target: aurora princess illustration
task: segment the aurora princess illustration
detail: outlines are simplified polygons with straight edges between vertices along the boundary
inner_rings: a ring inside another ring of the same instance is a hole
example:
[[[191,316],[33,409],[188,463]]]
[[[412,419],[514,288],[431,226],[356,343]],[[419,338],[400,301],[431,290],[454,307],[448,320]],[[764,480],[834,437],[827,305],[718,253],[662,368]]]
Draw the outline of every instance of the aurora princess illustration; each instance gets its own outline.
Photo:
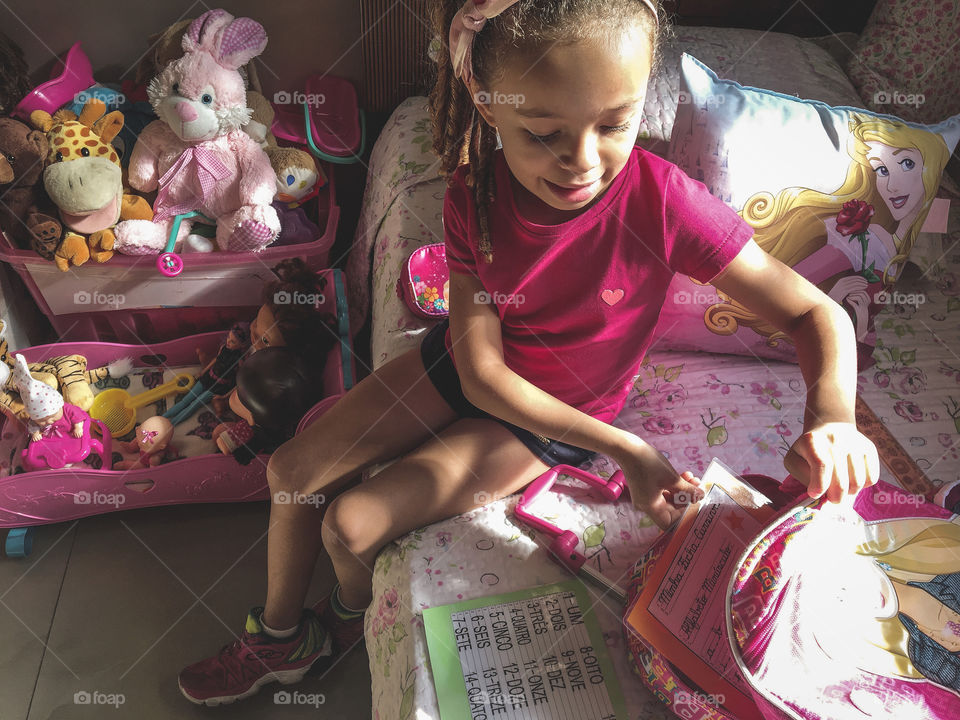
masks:
[[[755,239],[759,246],[812,281],[852,315],[858,341],[872,348],[873,338],[868,308],[879,291],[890,288],[908,257],[938,189],[941,173],[950,156],[943,136],[888,119],[852,113],[847,150],[852,160],[843,183],[832,194],[801,187],[789,187],[776,194],[761,191],[748,199],[739,214],[755,229]],[[769,345],[776,346],[786,336],[732,299],[721,295],[722,301],[708,308],[704,316],[706,327],[717,334],[730,335],[745,325],[766,338]]]

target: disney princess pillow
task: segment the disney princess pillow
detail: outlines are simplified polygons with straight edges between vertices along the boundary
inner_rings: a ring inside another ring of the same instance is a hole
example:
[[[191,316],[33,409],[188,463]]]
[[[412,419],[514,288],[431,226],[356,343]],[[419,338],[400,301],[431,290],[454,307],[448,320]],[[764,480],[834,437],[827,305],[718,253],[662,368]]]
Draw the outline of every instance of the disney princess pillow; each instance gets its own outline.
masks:
[[[936,196],[943,170],[960,137],[960,115],[928,127],[854,108],[831,106],[725,81],[687,53],[681,59],[681,93],[668,158],[733,208],[755,229],[755,239],[762,248],[806,277],[847,310],[855,326],[861,368],[871,365],[875,336],[873,318],[886,304],[921,302],[921,298],[896,292],[892,289],[932,208],[943,210]],[[679,275],[674,278],[656,331],[662,347],[753,355],[796,362],[796,354],[789,337],[713,287]]]

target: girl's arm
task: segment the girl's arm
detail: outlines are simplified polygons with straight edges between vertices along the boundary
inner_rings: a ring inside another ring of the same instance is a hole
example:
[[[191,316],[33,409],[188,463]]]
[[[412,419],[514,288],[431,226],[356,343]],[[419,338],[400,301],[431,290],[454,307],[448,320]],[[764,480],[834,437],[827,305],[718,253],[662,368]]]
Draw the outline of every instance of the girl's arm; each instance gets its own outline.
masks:
[[[608,455],[615,460],[624,472],[635,505],[649,514],[660,527],[667,528],[683,511],[669,502],[664,492],[685,492],[693,498],[701,494],[691,473],[681,477],[657,450],[630,432],[612,426],[577,410],[540,389],[511,370],[504,364],[500,322],[495,307],[491,304],[474,302],[474,296],[485,290],[477,278],[452,271],[450,283],[450,321],[452,348],[464,394],[471,403],[490,414],[539,434]]]
[[[794,343],[807,392],[803,433],[793,445],[784,460],[785,469],[808,486],[809,496],[818,497],[826,493],[829,500],[836,502],[846,493],[855,494],[860,488],[873,484],[879,478],[879,463],[876,447],[856,429],[854,413],[857,371],[857,355],[853,327],[845,311],[804,278],[765,252],[752,240],[713,281],[713,285],[788,334]]]

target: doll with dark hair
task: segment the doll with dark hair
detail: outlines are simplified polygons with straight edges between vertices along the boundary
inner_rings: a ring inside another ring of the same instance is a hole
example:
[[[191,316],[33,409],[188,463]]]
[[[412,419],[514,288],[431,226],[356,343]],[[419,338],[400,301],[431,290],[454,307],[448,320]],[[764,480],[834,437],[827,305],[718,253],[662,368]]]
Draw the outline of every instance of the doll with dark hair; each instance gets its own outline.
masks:
[[[312,367],[322,369],[328,353],[339,341],[336,318],[318,308],[323,305],[326,279],[308,267],[302,258],[296,257],[283,260],[272,269],[276,279],[266,282],[262,296],[263,303],[250,326],[250,355],[267,347],[288,347],[305,360]],[[213,397],[212,406],[217,414],[224,414],[228,408],[224,397]]]
[[[235,385],[241,362],[250,348],[250,338],[249,323],[238,322],[231,327],[224,342],[215,358],[206,364],[190,391],[162,415],[176,425],[191,416],[199,407],[207,404],[216,396],[224,396],[232,390]]]
[[[229,407],[241,419],[237,422],[222,424],[215,429],[213,435],[219,449],[225,454],[232,454],[239,463],[246,465],[259,453],[272,451],[294,435],[298,423],[308,410],[320,400],[321,390],[317,375],[305,360],[290,348],[277,347],[264,349],[251,355],[239,369],[236,386],[229,396]]]
[[[290,348],[306,359],[323,358],[338,340],[335,319],[328,313],[321,312],[317,307],[323,303],[323,292],[326,286],[326,279],[310,269],[301,257],[284,259],[272,269],[277,278],[265,285],[262,298],[263,304],[251,326],[251,342],[254,351],[270,346],[284,345]]]
[[[0,116],[5,116],[11,114],[14,108],[27,94],[30,90],[29,71],[22,49],[5,34],[0,31]]]

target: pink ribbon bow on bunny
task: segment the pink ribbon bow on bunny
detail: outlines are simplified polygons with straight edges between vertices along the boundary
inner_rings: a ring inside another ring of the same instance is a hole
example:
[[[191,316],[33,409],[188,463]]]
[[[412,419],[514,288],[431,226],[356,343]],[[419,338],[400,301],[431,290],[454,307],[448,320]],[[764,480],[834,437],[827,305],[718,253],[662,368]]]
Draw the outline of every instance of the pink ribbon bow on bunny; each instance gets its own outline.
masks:
[[[177,161],[159,180],[160,189],[156,200],[154,221],[161,221],[174,216],[191,211],[204,204],[212,192],[216,182],[230,176],[230,171],[213,150],[200,146],[187,148],[180,156]]]
[[[154,440],[153,440],[159,433],[159,431],[153,430],[146,430],[142,432],[142,441],[145,445],[149,444],[153,444]]]

